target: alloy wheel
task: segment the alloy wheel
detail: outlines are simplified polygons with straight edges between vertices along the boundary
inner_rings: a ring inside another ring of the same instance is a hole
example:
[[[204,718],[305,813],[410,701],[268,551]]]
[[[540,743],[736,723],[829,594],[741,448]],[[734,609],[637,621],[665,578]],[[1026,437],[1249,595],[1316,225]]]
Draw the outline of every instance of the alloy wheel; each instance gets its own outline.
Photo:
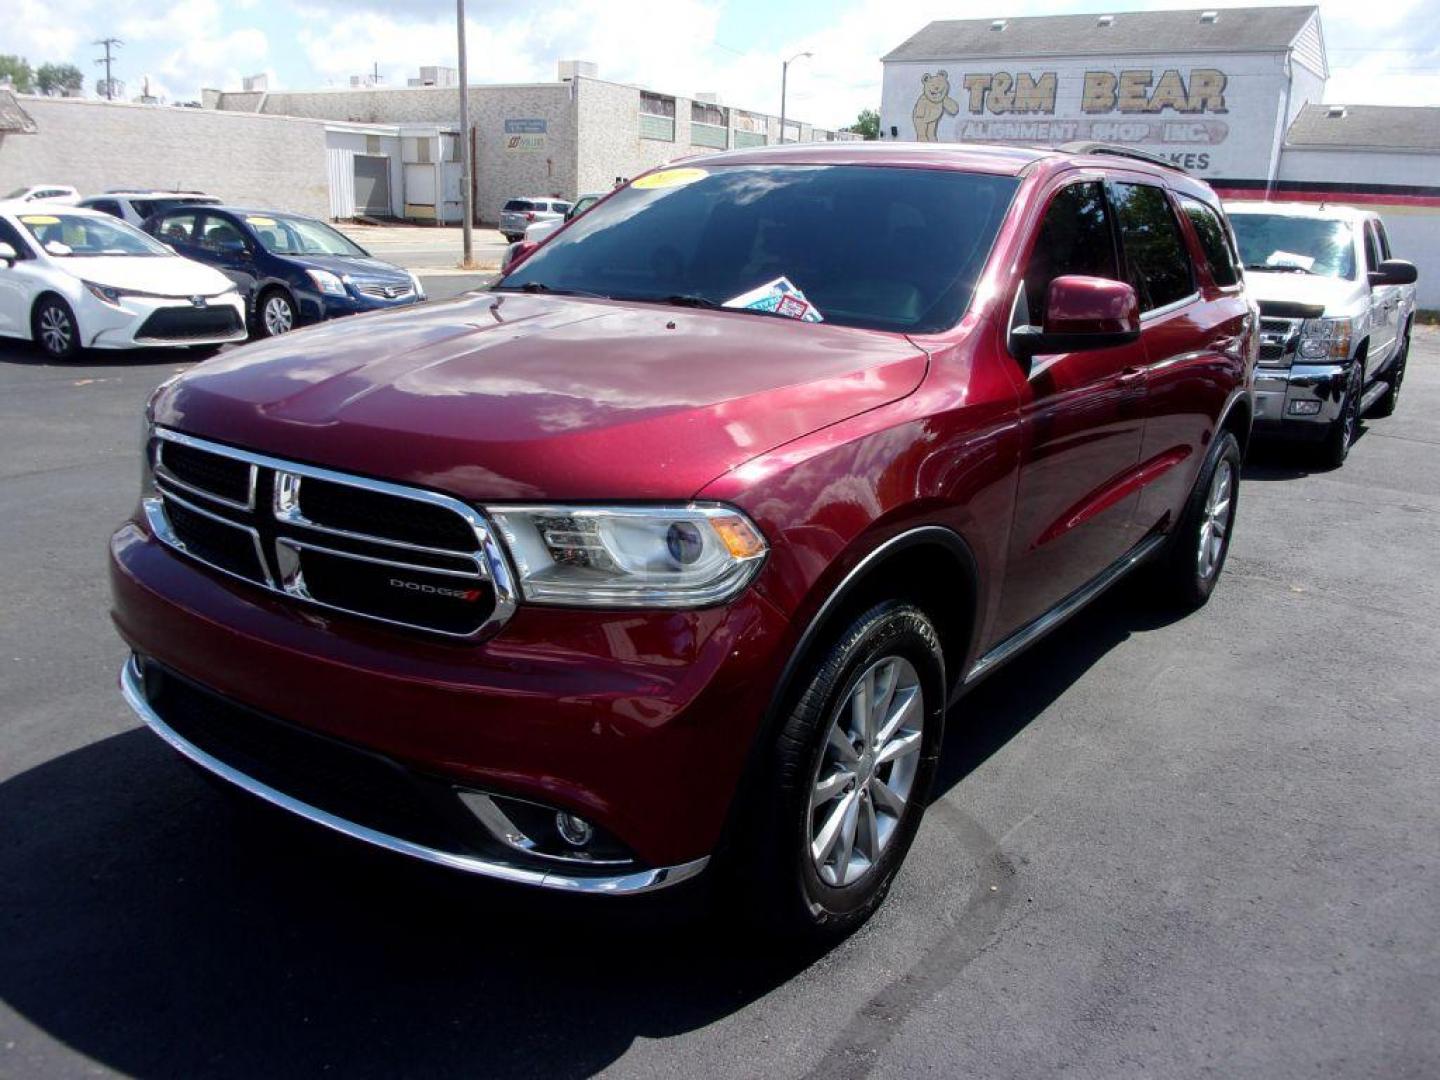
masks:
[[[828,733],[812,785],[808,812],[810,855],[820,881],[832,887],[850,886],[872,871],[896,833],[912,795],[920,759],[925,711],[924,697],[918,673],[909,660],[891,654],[872,663],[863,672],[831,716]]]
[[[1218,463],[1208,492],[1201,521],[1197,561],[1197,569],[1202,580],[1207,580],[1215,574],[1222,559],[1231,522],[1234,490],[1234,470],[1229,460],[1221,459]]]
[[[1361,399],[1363,388],[1363,377],[1354,377],[1348,390],[1342,422],[1343,426],[1342,445],[1347,452],[1354,439],[1359,420]]]
[[[267,334],[276,335],[290,331],[294,324],[294,316],[291,304],[284,296],[276,295],[266,299],[263,310],[263,319]]]
[[[57,304],[47,304],[41,311],[38,320],[41,343],[47,353],[57,356],[62,356],[70,349],[74,334],[74,325],[67,311]]]

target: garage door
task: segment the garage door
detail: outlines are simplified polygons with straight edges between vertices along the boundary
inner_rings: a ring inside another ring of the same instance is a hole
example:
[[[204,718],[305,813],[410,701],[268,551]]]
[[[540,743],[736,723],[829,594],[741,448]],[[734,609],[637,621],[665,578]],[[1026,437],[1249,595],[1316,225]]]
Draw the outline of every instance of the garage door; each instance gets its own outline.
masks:
[[[357,212],[367,215],[388,217],[392,215],[392,209],[389,185],[389,156],[358,155],[354,156],[355,186],[355,203]]]

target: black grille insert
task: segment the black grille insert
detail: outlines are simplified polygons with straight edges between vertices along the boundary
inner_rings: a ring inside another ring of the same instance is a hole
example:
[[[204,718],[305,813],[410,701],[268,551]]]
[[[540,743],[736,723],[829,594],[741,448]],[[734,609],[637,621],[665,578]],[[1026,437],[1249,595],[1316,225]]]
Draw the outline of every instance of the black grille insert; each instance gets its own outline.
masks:
[[[467,635],[478,631],[493,610],[493,594],[488,583],[472,577],[457,577],[351,559],[311,549],[301,551],[301,565],[307,590],[316,601],[407,624],[418,624],[453,634]]]
[[[454,850],[473,846],[464,842],[466,832],[479,841],[478,830],[443,785],[410,771],[396,761],[244,707],[190,681],[149,660],[143,668],[146,699],[163,721],[189,742],[241,772],[300,801],[356,823],[422,844]]]
[[[188,486],[238,504],[247,504],[249,495],[250,469],[248,463],[168,440],[161,440],[160,464],[177,479]]]
[[[441,506],[342,484],[307,477],[302,480],[299,503],[301,513],[316,524],[400,542],[472,553],[478,547],[475,533],[465,520],[452,511]]]
[[[247,529],[226,524],[190,508],[173,497],[165,497],[164,504],[167,518],[176,537],[186,550],[200,560],[248,579],[262,583],[265,577],[251,534]]]
[[[142,325],[136,336],[140,338],[167,340],[180,340],[221,336],[238,332],[241,328],[240,317],[230,305],[162,308],[151,314]]]

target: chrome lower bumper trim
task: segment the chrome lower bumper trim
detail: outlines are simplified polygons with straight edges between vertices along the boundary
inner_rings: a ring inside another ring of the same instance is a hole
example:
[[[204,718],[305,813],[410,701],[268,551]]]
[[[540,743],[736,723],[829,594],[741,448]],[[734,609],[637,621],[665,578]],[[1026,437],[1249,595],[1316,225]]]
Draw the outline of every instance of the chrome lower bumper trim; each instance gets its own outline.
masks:
[[[603,895],[629,895],[652,891],[682,882],[700,874],[708,864],[708,856],[683,864],[605,876],[574,875],[524,867],[484,858],[431,848],[354,823],[307,804],[254,779],[201,749],[178,734],[155,712],[144,695],[141,671],[133,655],[121,670],[120,689],[127,704],[138,717],[176,751],[204,769],[275,806],[351,838],[384,849],[463,872],[513,883],[570,892]]]

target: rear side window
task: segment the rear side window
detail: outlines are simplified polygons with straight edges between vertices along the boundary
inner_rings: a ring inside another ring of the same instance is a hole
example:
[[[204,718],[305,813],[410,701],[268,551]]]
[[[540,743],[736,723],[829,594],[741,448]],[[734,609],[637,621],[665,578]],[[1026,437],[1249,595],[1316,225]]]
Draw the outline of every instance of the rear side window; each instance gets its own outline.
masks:
[[[506,202],[503,208],[504,211],[519,212],[528,212],[533,209],[533,205],[529,200],[513,199]]]
[[[562,214],[566,213],[570,208],[570,204],[563,202],[554,202],[551,207],[552,211]]]
[[[123,217],[119,203],[115,200],[95,200],[85,204],[91,209],[118,217]]]
[[[1200,201],[1186,196],[1180,196],[1181,204],[1195,231],[1210,268],[1213,280],[1217,286],[1224,287],[1235,285],[1239,280],[1239,273],[1227,230],[1216,212]]]
[[[1055,195],[1045,213],[1024,277],[1028,314],[1027,323],[1043,326],[1048,286],[1057,277],[1074,274],[1119,280],[1113,236],[1102,183],[1097,182],[1071,184]]]
[[[1115,183],[1112,190],[1131,283],[1138,293],[1142,312],[1166,306],[1190,296],[1194,290],[1190,257],[1171,205],[1162,188],[1146,184]]]

